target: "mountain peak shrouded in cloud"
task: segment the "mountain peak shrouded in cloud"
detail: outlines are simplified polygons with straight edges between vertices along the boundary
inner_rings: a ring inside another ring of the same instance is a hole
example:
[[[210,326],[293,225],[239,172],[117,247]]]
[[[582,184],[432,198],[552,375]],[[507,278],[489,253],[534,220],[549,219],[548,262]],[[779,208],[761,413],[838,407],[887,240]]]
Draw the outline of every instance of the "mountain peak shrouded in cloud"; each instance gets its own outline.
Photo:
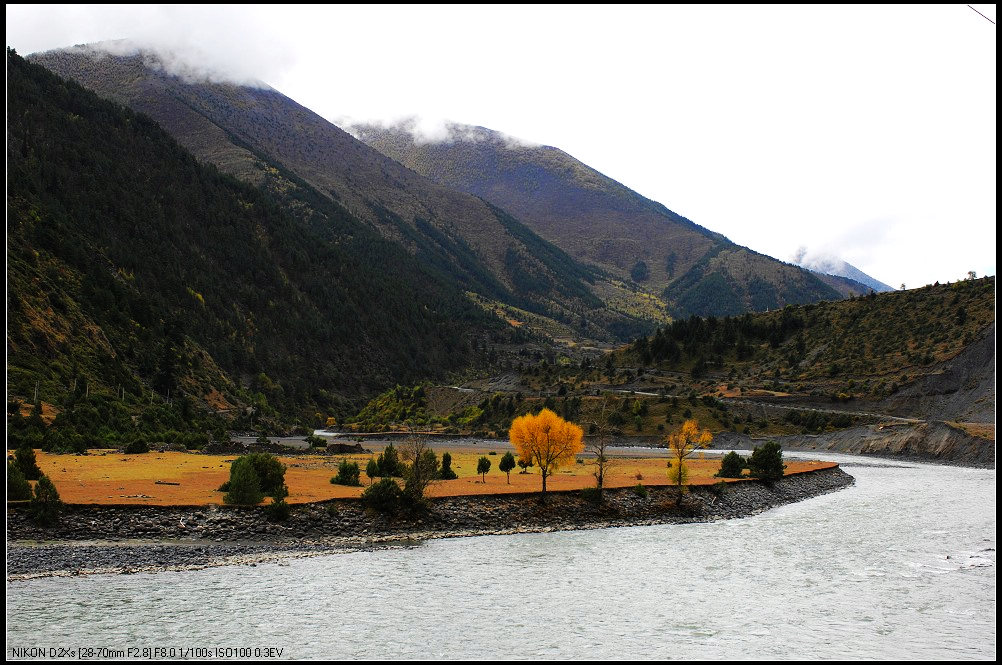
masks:
[[[89,44],[77,45],[54,51],[87,55],[97,61],[109,56],[126,57],[139,57],[147,68],[174,76],[189,84],[206,83],[225,83],[261,89],[272,90],[271,86],[237,67],[230,66],[213,58],[211,54],[196,47],[175,48],[166,43],[141,42],[131,39],[118,39]]]
[[[809,252],[806,246],[802,246],[797,249],[792,258],[792,262],[806,269],[821,273],[849,278],[871,288],[875,291],[880,292],[893,291],[894,288],[875,279],[844,260],[828,253],[815,251]]]
[[[448,144],[461,142],[474,143],[496,143],[509,149],[549,147],[483,127],[462,124],[442,119],[411,115],[401,118],[386,120],[360,120],[348,117],[339,119],[338,124],[344,129],[361,140],[374,129],[409,136],[415,145],[430,144]]]

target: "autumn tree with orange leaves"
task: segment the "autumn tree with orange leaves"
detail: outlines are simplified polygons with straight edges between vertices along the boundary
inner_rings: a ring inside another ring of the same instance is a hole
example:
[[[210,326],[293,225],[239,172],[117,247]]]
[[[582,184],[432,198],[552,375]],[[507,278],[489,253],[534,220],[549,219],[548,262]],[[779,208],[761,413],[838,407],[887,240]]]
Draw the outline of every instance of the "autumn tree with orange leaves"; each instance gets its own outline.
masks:
[[[550,409],[545,408],[537,415],[527,414],[514,420],[509,431],[510,442],[516,450],[521,460],[532,463],[539,468],[542,476],[542,498],[545,498],[547,477],[553,474],[560,466],[572,462],[578,453],[584,450],[582,427],[563,419]]]
[[[693,455],[698,449],[707,448],[712,440],[712,435],[708,430],[704,430],[699,427],[698,421],[693,419],[685,421],[679,430],[671,433],[666,437],[665,441],[671,452],[672,461],[669,462],[669,478],[677,487],[679,500],[681,500],[685,482],[688,476],[685,460]]]

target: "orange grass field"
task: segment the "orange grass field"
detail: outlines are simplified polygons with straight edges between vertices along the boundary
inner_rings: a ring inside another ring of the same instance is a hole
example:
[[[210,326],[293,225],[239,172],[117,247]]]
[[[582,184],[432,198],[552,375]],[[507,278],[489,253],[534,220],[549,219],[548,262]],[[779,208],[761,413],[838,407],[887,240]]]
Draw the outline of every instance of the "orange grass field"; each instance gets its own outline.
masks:
[[[223,493],[215,490],[229,478],[230,464],[238,455],[210,455],[176,452],[154,452],[138,455],[127,455],[111,451],[92,451],[87,455],[55,455],[36,450],[39,468],[52,480],[64,502],[75,504],[194,505],[222,504]],[[286,479],[290,503],[303,503],[338,498],[358,497],[369,482],[363,471],[372,454],[321,456],[307,455],[279,458],[287,466]],[[460,477],[455,480],[433,482],[427,494],[434,497],[531,492],[541,491],[541,478],[536,468],[523,475],[517,466],[512,472],[510,485],[498,467],[502,454],[492,455],[479,451],[450,448],[453,469]],[[629,487],[641,483],[648,486],[668,485],[666,458],[640,458],[616,457],[606,472],[605,487]],[[548,477],[547,491],[575,490],[595,486],[594,467],[586,456],[581,464],[570,464]],[[720,458],[687,460],[690,485],[712,484],[721,480],[712,476],[719,470]],[[344,457],[360,464],[363,487],[348,487],[329,483]],[[786,460],[786,474],[835,467],[829,462]],[[486,455],[492,462],[485,484],[475,472],[477,460]]]

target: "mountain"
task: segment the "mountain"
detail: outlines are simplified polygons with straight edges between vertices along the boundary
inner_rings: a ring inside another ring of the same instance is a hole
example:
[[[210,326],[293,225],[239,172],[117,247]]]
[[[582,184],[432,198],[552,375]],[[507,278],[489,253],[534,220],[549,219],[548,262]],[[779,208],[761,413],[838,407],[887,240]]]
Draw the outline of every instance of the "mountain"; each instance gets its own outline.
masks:
[[[555,147],[528,144],[487,128],[448,124],[446,140],[428,141],[416,136],[411,123],[394,126],[359,124],[349,129],[365,143],[436,182],[473,194],[508,210],[542,236],[580,260],[635,283],[666,300],[673,315],[727,315],[842,297],[839,293],[810,272],[744,248],[642,196]]]
[[[878,293],[892,291],[896,289],[873,278],[842,259],[828,254],[820,254],[810,255],[805,252],[801,251],[795,259],[796,264],[813,272],[846,278],[862,284]]]
[[[359,141],[330,122],[273,89],[194,79],[169,73],[158,55],[141,51],[116,56],[95,47],[80,47],[32,55],[30,59],[109,98],[151,116],[199,159],[241,179],[279,193],[288,188],[290,180],[299,179],[406,249],[423,263],[451,277],[463,289],[498,303],[571,324],[582,333],[601,339],[631,336],[652,326],[630,314],[607,307],[595,292],[597,274],[533,232],[512,215],[481,199],[433,182]],[[128,52],[121,44],[113,50]]]
[[[872,287],[847,277],[811,270],[820,280],[837,291],[845,298],[866,295],[871,291],[876,291]]]
[[[450,277],[421,262],[342,207],[290,175],[281,197],[204,165],[148,117],[108,101],[8,51],[7,86],[8,209],[7,226],[7,345],[8,395],[54,403],[97,395],[131,407],[170,403],[216,410],[252,406],[258,415],[312,422],[314,413],[349,410],[349,401],[384,389],[398,381],[443,377],[474,362],[474,344],[486,338],[506,339],[503,324],[470,301]],[[91,424],[108,421],[94,414]]]

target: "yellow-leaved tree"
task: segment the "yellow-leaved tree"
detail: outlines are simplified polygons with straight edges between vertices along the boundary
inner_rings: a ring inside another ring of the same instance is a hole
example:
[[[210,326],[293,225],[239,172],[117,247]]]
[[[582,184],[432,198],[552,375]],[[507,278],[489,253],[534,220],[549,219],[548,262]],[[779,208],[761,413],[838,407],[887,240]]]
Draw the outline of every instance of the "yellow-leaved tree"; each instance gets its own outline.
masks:
[[[547,477],[557,470],[561,465],[573,462],[577,454],[584,450],[582,427],[563,419],[550,409],[544,408],[537,415],[527,414],[514,420],[509,431],[510,441],[522,461],[531,462],[540,469],[542,477],[542,494],[545,499]]]
[[[678,487],[678,499],[681,500],[688,474],[684,460],[691,456],[699,449],[708,447],[713,435],[707,430],[699,428],[698,420],[685,420],[680,429],[669,434],[666,438],[667,445],[671,452],[672,461],[669,461],[668,479]]]

